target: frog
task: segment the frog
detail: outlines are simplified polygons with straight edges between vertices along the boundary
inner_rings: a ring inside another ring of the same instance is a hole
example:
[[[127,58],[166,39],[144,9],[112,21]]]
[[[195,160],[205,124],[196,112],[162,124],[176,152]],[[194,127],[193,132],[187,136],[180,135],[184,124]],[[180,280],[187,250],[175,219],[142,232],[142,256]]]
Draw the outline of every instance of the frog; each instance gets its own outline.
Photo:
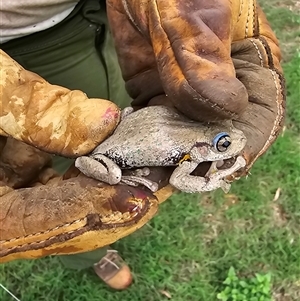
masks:
[[[87,176],[111,185],[124,184],[134,186],[143,185],[155,193],[158,189],[158,183],[149,180],[145,177],[150,174],[150,167],[157,166],[175,166],[168,183],[180,191],[188,193],[200,193],[206,191],[210,191],[220,188],[225,192],[229,191],[231,184],[225,178],[246,165],[245,159],[240,155],[246,144],[247,140],[242,131],[234,127],[231,120],[223,120],[211,122],[201,122],[190,119],[173,107],[158,105],[144,108],[134,111],[130,106],[121,111],[121,119],[113,134],[97,146],[90,154],[79,157],[75,160],[75,165],[81,172]],[[201,162],[210,162],[210,167],[204,176],[196,176],[191,174]],[[233,165],[225,169],[221,169],[225,159],[234,159]],[[121,173],[125,170],[133,170],[128,176]]]

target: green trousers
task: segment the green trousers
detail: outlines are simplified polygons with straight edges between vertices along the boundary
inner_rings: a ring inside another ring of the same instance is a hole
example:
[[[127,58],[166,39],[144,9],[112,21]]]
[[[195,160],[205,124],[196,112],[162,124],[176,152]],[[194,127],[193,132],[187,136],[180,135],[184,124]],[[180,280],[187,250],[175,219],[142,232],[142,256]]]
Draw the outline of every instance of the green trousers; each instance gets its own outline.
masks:
[[[108,29],[105,2],[105,0],[81,0],[70,15],[60,23],[49,29],[24,37],[16,39],[0,45],[1,48],[26,69],[38,74],[51,83],[73,89],[83,90],[90,98],[101,98],[108,99],[116,103],[121,107],[129,106],[130,98],[126,92],[124,82],[122,78],[111,36]],[[61,256],[62,261],[67,267],[79,269],[90,267],[102,257],[106,253],[107,247],[90,252],[73,255]],[[53,159],[55,169],[63,174],[74,161],[56,156]]]

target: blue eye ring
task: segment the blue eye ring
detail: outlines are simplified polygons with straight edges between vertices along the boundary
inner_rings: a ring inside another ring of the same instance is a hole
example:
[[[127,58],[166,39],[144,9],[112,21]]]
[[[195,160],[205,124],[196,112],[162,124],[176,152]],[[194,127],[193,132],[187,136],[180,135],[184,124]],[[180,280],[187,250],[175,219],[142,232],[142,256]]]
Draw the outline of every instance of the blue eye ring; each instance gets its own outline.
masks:
[[[224,132],[221,132],[214,137],[213,141],[213,145],[216,150],[220,152],[225,152],[231,144],[231,139],[228,133]]]

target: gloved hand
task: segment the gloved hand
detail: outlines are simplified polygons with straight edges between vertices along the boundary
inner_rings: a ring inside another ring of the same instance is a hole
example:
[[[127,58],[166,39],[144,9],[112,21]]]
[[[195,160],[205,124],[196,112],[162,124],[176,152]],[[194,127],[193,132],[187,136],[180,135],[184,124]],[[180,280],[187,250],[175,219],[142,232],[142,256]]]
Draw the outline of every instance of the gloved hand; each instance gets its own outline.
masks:
[[[243,154],[248,164],[242,172],[234,177],[246,174],[257,158],[264,153],[274,141],[282,125],[284,109],[284,89],[279,62],[280,53],[276,39],[255,1],[187,1],[163,0],[159,1],[129,0],[107,0],[109,17],[121,66],[128,90],[134,100],[132,105],[137,108],[156,103],[170,103],[188,116],[197,120],[209,120],[229,118],[235,118],[235,125],[244,131],[249,142]],[[55,184],[52,179],[49,186],[40,186],[23,190],[11,191],[8,185],[2,187],[1,191],[4,196],[1,200],[3,227],[0,231],[0,235],[6,242],[1,241],[1,249],[10,253],[3,260],[26,257],[38,257],[50,254],[63,254],[87,251],[99,247],[102,239],[105,244],[112,242],[106,239],[111,233],[98,226],[102,223],[91,221],[89,216],[115,215],[115,210],[136,214],[141,222],[121,228],[111,240],[115,240],[131,233],[153,216],[157,206],[157,200],[162,201],[174,191],[168,186],[158,191],[157,199],[140,190],[131,188],[129,193],[125,186],[110,187],[81,176],[76,178],[73,174],[69,180],[65,178]],[[83,126],[83,122],[64,124],[62,116],[74,116],[73,122],[80,120],[82,105],[91,116],[90,122],[83,121],[92,126],[92,120],[100,120],[101,128],[106,132],[106,115],[94,116],[95,107],[91,108],[89,101],[85,102],[86,106],[78,100],[84,99],[83,93],[73,106],[71,96],[59,112],[59,116],[53,113],[58,95],[67,95],[74,92],[47,84],[34,75],[41,90],[48,89],[46,93],[40,94],[48,96],[53,89],[59,91],[54,93],[52,107],[49,98],[43,107],[29,106],[34,112],[29,114],[36,122],[25,121],[23,111],[19,108],[23,106],[19,99],[28,95],[27,104],[31,103],[28,90],[34,94],[36,89],[30,89],[34,80],[16,97],[7,96],[7,106],[12,98],[18,118],[6,111],[0,123],[4,120],[6,125],[1,134],[5,136],[11,136],[46,151],[63,154],[72,157],[86,153],[104,139],[107,134],[94,141],[83,150],[79,147],[93,131],[89,128],[85,132],[84,138],[79,141],[75,132]],[[145,200],[151,204],[152,211],[139,210],[131,204],[141,204]],[[155,175],[160,178],[167,176],[165,170],[159,169]],[[49,118],[54,120],[55,130],[62,132],[52,134],[52,125]],[[38,123],[38,132],[29,128]],[[36,216],[41,217],[36,224],[31,223]],[[17,85],[24,80],[17,79],[12,86]],[[37,114],[49,107],[46,114]],[[14,171],[21,172],[16,163]],[[76,108],[72,115],[68,114],[72,108]],[[50,177],[48,172],[43,183]],[[44,122],[38,121],[48,115]],[[23,209],[19,212],[19,207],[24,203]],[[70,131],[65,137],[60,134]],[[116,109],[110,109],[108,115]],[[39,95],[37,99],[45,99]],[[21,128],[17,123],[21,120]],[[31,201],[35,194],[35,202]],[[73,135],[75,139],[69,139]]]
[[[247,174],[255,161],[272,145],[283,125],[285,105],[285,90],[280,63],[281,57],[278,42],[257,2],[237,0],[230,1],[162,0],[153,1],[129,0],[108,0],[108,15],[121,67],[128,91],[133,99],[133,106],[140,107],[150,104],[171,104],[190,118],[197,120],[234,119],[234,125],[245,133],[248,142],[243,154],[247,162],[247,166],[232,178]]]
[[[98,99],[88,99],[85,94],[79,91],[73,91],[50,84],[37,75],[25,70],[4,53],[0,52],[0,62],[1,76],[0,89],[1,93],[0,124],[0,263],[20,258],[36,258],[47,255],[77,253],[95,249],[109,244],[131,233],[142,226],[156,213],[159,199],[165,199],[172,191],[160,190],[156,196],[140,189],[119,185],[113,187],[93,180],[71,171],[61,178],[51,169],[51,157],[49,153],[54,153],[70,157],[74,157],[88,153],[113,131],[119,120],[119,108],[109,101]]]

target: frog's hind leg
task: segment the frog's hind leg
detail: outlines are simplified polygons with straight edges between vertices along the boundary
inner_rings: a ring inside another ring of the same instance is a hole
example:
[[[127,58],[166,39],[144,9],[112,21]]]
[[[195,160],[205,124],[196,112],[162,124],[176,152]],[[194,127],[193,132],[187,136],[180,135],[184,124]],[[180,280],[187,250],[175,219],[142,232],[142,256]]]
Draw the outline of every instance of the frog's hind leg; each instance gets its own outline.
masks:
[[[208,174],[204,177],[190,175],[191,172],[198,166],[198,162],[186,161],[182,162],[173,172],[170,178],[169,183],[176,188],[182,191],[191,193],[207,191],[211,191],[221,187],[225,192],[228,192],[230,188],[230,184],[225,180],[226,177],[232,174],[240,168],[245,166],[246,162],[242,157],[238,157],[234,165],[227,169],[221,170],[217,170],[215,167],[212,169],[210,174]]]
[[[113,185],[118,184],[121,180],[122,172],[119,166],[111,160],[105,156],[101,154],[96,154],[91,157],[83,156],[76,159],[75,165],[81,172],[87,176],[106,183]]]

